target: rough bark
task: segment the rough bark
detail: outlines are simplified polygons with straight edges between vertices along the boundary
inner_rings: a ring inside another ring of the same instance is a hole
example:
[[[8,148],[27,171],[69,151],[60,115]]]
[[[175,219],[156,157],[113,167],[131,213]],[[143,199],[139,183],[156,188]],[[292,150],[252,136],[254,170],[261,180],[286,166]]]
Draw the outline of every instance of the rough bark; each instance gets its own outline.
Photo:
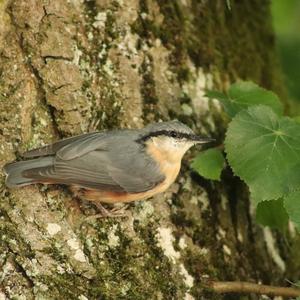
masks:
[[[222,89],[238,78],[253,80],[284,95],[274,51],[274,39],[270,20],[269,1],[231,1],[232,9],[228,9],[226,1],[168,0],[91,0],[0,0],[0,168],[6,162],[16,159],[22,151],[71,135],[87,132],[97,120],[97,130],[120,127],[141,127],[149,122],[178,118],[200,133],[213,135],[222,141],[226,120],[220,106],[208,102],[204,95],[204,88],[213,86]],[[222,299],[205,289],[205,282],[212,280],[238,280],[279,284],[287,277],[293,279],[286,266],[290,252],[294,254],[293,244],[288,245],[279,233],[263,229],[254,223],[247,188],[226,169],[221,183],[211,182],[190,173],[188,164],[195,151],[185,156],[180,177],[170,190],[152,200],[136,203],[131,206],[128,219],[87,220],[86,216],[95,213],[94,206],[76,200],[66,188],[57,186],[32,186],[16,190],[9,190],[4,187],[4,175],[1,180],[0,209],[0,299]],[[293,276],[299,276],[299,267],[293,266]]]

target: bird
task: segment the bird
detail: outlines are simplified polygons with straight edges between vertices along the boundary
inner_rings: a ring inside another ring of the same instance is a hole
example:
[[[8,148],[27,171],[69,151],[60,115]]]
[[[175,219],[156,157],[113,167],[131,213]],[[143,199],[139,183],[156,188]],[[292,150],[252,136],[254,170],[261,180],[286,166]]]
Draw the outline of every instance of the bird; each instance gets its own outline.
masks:
[[[4,166],[4,171],[6,175],[6,186],[10,188],[16,188],[38,183],[49,184],[60,184],[69,186],[78,197],[98,204],[102,212],[107,213],[100,203],[126,203],[139,200],[144,200],[163,192],[174,182],[180,170],[182,158],[186,151],[195,144],[203,144],[213,142],[211,138],[197,136],[189,127],[177,120],[172,121],[153,123],[141,129],[119,129],[88,133],[63,139],[48,145],[22,153],[24,160],[9,163]]]

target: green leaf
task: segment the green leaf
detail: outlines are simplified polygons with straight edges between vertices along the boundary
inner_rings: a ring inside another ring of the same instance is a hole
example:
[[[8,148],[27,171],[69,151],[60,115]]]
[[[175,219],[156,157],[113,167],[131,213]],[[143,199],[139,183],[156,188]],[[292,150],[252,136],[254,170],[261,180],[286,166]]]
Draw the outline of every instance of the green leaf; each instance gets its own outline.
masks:
[[[300,188],[300,163],[296,163],[290,170],[284,181],[285,186],[289,187],[288,188],[286,195],[287,194],[296,190]]]
[[[254,106],[246,110],[241,111],[232,121],[229,125],[225,141],[225,149],[229,163],[235,174],[245,181],[249,186],[252,196],[256,202],[267,200],[278,199],[296,185],[294,181],[291,185],[288,178],[299,178],[299,169],[294,167],[300,163],[300,124],[290,118],[277,116],[270,108],[263,106]],[[300,179],[298,183],[300,187]]]
[[[224,166],[224,157],[220,150],[213,148],[214,149],[209,149],[205,151],[200,152],[193,161],[191,165],[192,169],[199,173],[202,176],[208,179],[216,180],[220,180],[220,178],[221,172]]]
[[[214,98],[220,101],[223,105],[225,110],[232,119],[236,114],[242,110],[254,105],[264,105],[268,106],[274,110],[278,115],[282,115],[283,109],[282,105],[277,95],[272,92],[260,87],[254,83],[249,81],[240,81],[231,85],[227,93],[223,94],[219,92],[213,91],[207,91],[206,96],[210,98]]]
[[[284,207],[283,203],[283,199],[278,199],[280,200],[273,200],[260,202],[257,207],[256,212],[256,221],[261,224],[265,226],[268,226],[272,228],[276,228],[283,231],[283,230],[287,228],[289,217]]]
[[[289,193],[284,199],[284,204],[285,208],[288,213],[291,220],[297,227],[300,231],[300,190],[299,190]]]

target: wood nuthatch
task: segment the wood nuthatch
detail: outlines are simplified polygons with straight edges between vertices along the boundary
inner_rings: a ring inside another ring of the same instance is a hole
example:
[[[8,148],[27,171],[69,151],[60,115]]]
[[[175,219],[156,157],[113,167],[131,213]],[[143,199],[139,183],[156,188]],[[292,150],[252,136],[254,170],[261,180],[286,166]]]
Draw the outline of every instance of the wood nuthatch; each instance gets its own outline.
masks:
[[[69,185],[79,193],[81,197],[91,201],[108,203],[127,202],[146,199],[154,195],[165,191],[175,180],[179,172],[183,155],[193,145],[211,142],[213,139],[196,136],[190,128],[178,121],[172,121],[152,124],[140,130],[128,129],[89,133],[65,139],[43,147],[26,152],[23,156],[29,160],[13,162],[5,165],[4,170],[7,175],[5,184],[9,187],[20,187],[36,183],[57,184]]]

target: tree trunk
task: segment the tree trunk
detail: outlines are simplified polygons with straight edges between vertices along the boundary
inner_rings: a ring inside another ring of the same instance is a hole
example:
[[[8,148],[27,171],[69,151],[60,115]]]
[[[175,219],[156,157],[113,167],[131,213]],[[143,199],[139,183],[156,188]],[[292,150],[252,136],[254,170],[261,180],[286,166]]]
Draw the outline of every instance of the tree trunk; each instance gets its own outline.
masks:
[[[208,1],[186,0],[54,0],[1,0],[0,5],[0,168],[6,162],[14,160],[24,151],[69,136],[89,131],[96,124],[98,130],[122,127],[141,127],[150,122],[177,118],[204,135],[213,135],[222,143],[226,126],[224,115],[218,104],[209,102],[204,96],[204,89],[213,87],[223,89],[231,82],[239,78],[252,80],[284,96],[284,91],[276,62],[269,6],[269,1],[230,1],[232,8],[223,0]],[[3,175],[1,180],[0,209],[0,275],[0,299],[224,299],[204,288],[209,280],[238,280],[278,284],[285,284],[284,278],[294,279],[287,269],[288,254],[293,251],[278,232],[272,232],[255,224],[247,189],[228,169],[224,171],[221,183],[206,180],[190,173],[189,162],[198,150],[194,150],[185,156],[180,176],[167,192],[150,200],[131,204],[128,219],[86,219],[95,212],[93,205],[75,199],[64,186],[32,186],[14,190],[5,189]],[[299,264],[293,268],[293,276],[299,276]]]

